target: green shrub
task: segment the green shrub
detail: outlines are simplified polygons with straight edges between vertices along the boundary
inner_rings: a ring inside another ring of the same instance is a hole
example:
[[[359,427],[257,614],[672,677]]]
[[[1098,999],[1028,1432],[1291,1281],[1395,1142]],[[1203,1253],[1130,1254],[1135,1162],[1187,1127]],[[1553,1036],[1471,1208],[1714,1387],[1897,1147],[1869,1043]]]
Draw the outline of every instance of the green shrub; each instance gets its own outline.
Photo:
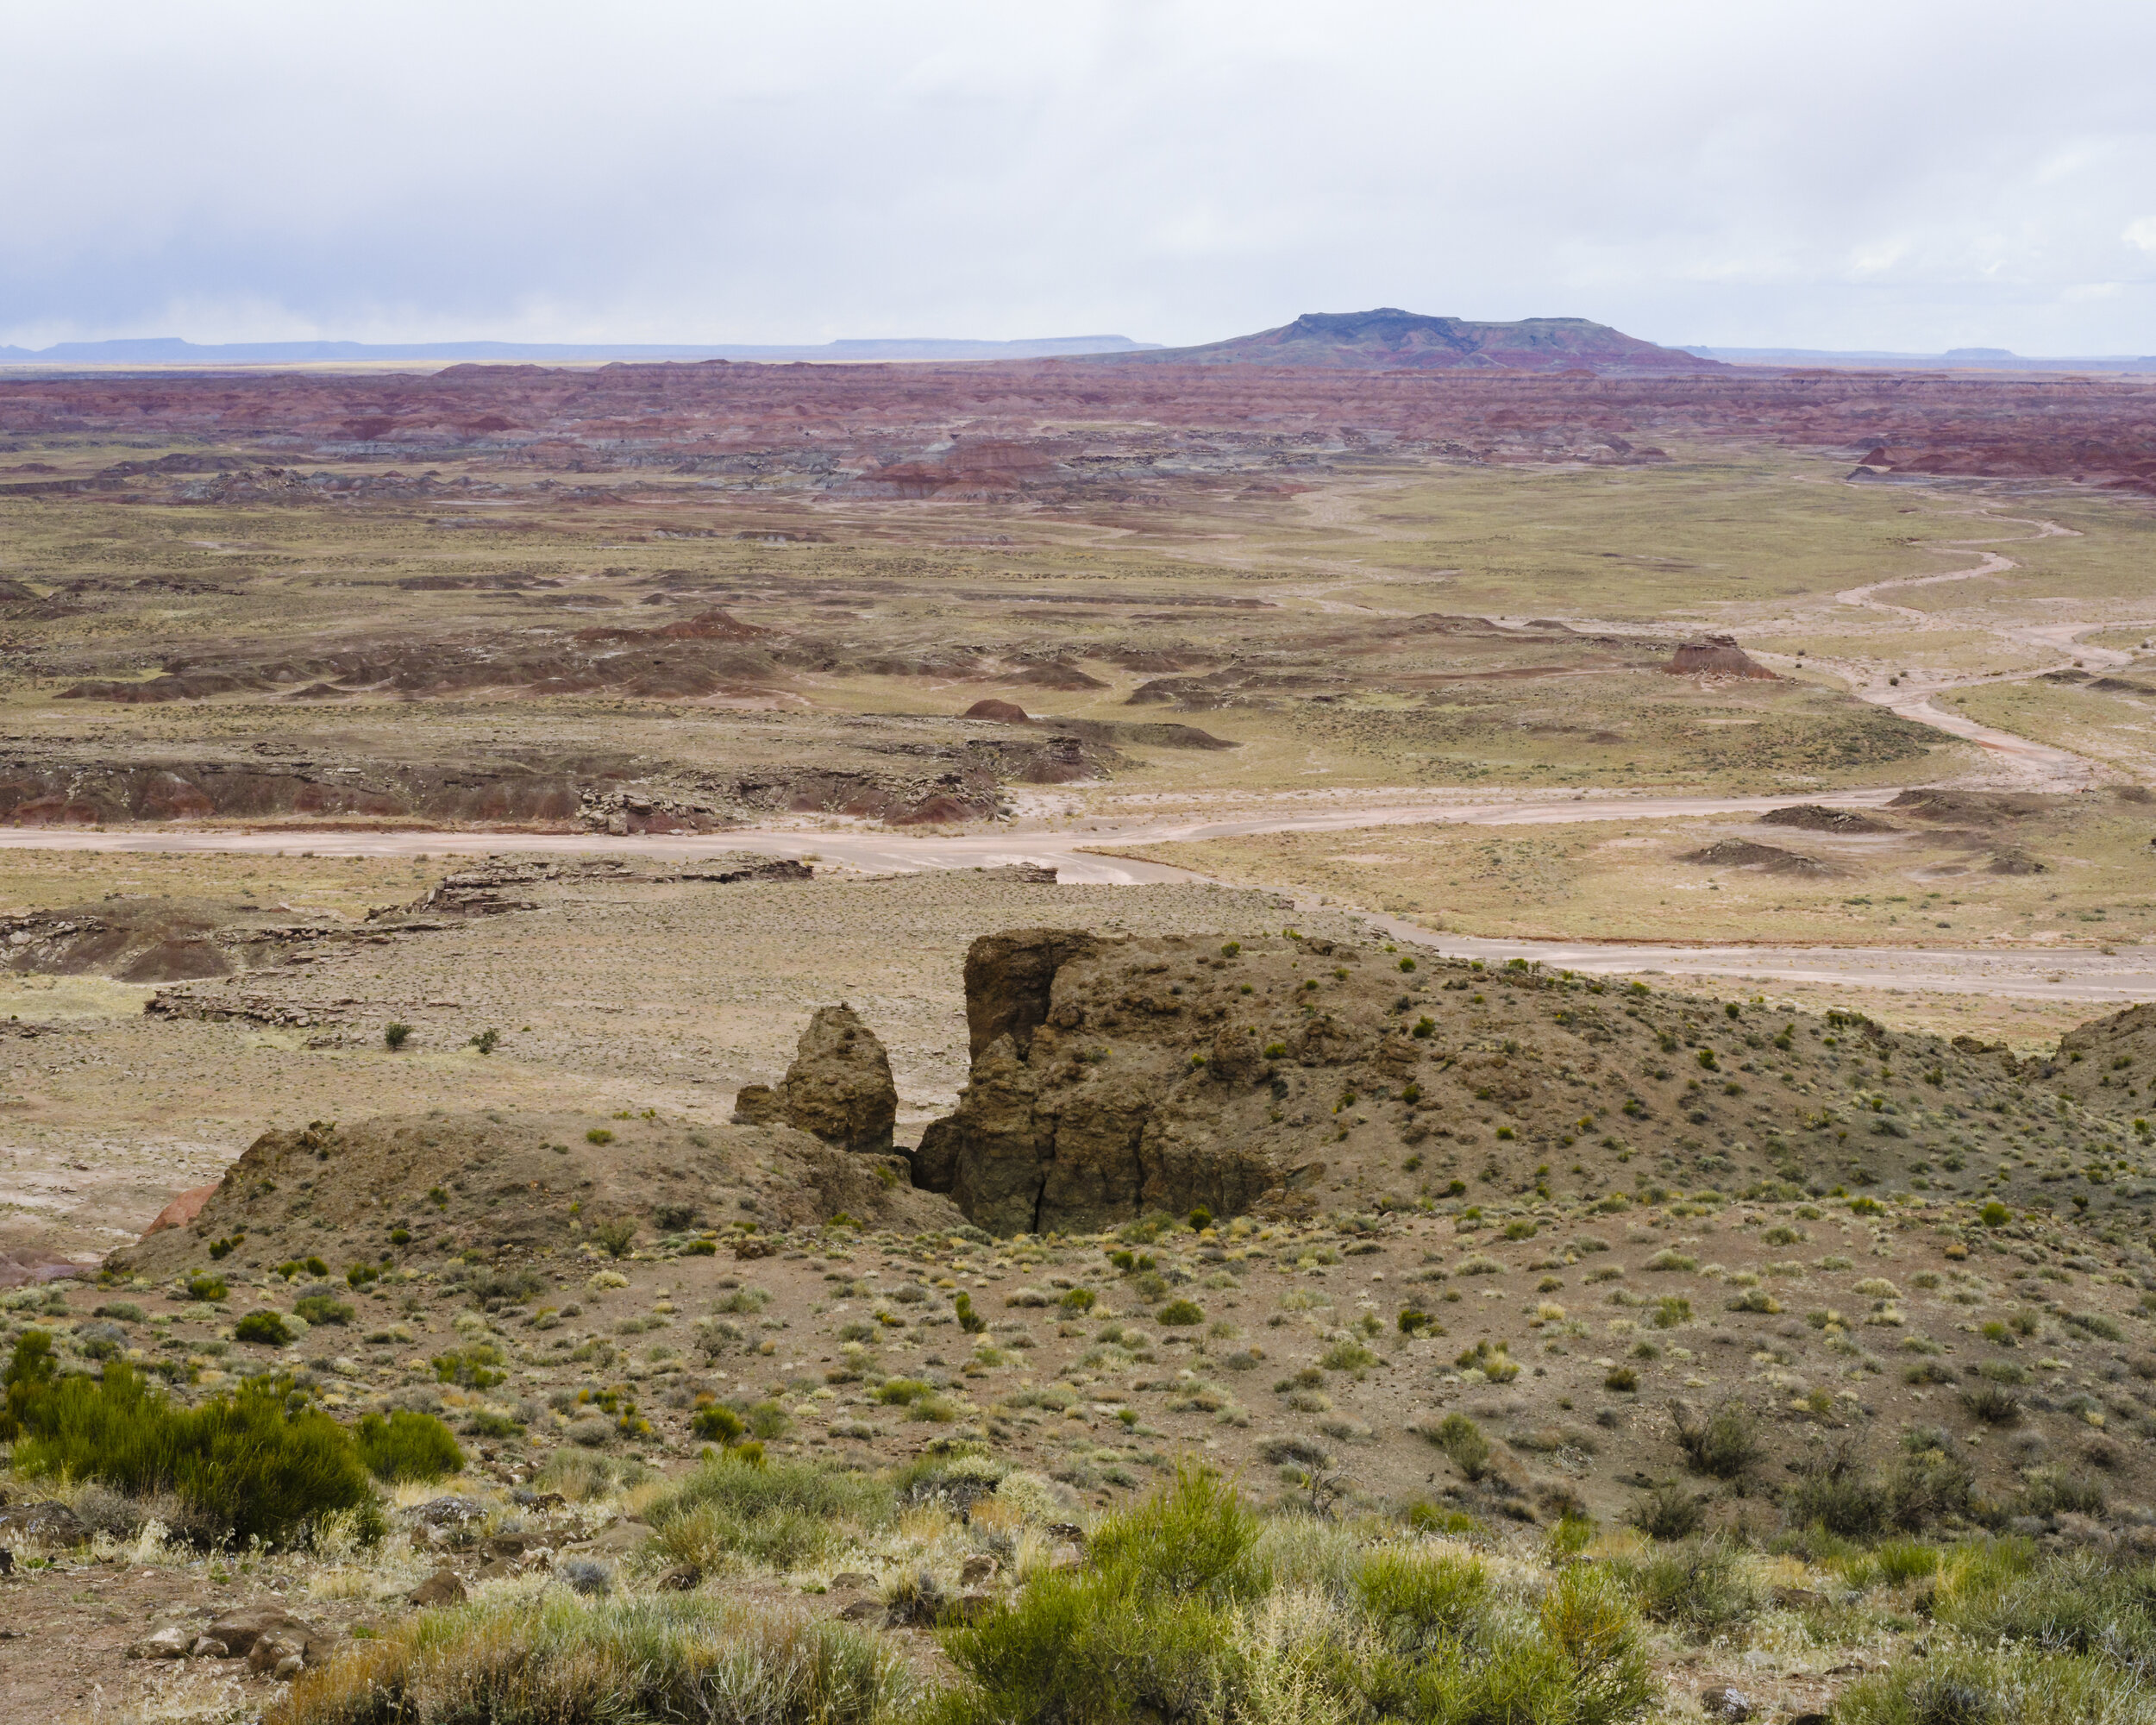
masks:
[[[1727,1398],[1702,1416],[1677,1403],[1672,1409],[1676,1441],[1693,1470],[1712,1478],[1739,1480],[1757,1464],[1760,1451],[1756,1416],[1747,1404]]]
[[[638,1225],[634,1218],[624,1216],[607,1220],[596,1225],[592,1230],[594,1239],[611,1258],[617,1260],[628,1255],[638,1230]]]
[[[1379,1356],[1366,1346],[1351,1338],[1344,1338],[1332,1343],[1319,1362],[1326,1370],[1360,1374],[1380,1363]]]
[[[258,1310],[248,1314],[240,1319],[234,1329],[235,1339],[245,1343],[277,1346],[284,1346],[294,1339],[293,1333],[281,1315],[271,1311]]]
[[[436,1416],[399,1408],[385,1415],[369,1414],[360,1418],[354,1434],[361,1459],[376,1478],[392,1483],[412,1481],[431,1482],[461,1471],[465,1458],[447,1427]]]
[[[1492,1447],[1472,1418],[1457,1411],[1448,1414],[1428,1436],[1470,1482],[1480,1480],[1488,1471]]]
[[[109,1361],[99,1378],[39,1377],[35,1352],[18,1342],[9,1382],[10,1414],[17,1427],[15,1466],[28,1476],[58,1475],[99,1481],[133,1496],[170,1490],[185,1502],[204,1526],[231,1538],[283,1545],[300,1540],[326,1513],[354,1512],[364,1534],[379,1534],[380,1524],[371,1484],[350,1435],[330,1416],[312,1408],[287,1412],[283,1387],[259,1379],[191,1409],[176,1408],[120,1360]]]
[[[1626,1517],[1632,1525],[1656,1540],[1671,1541],[1687,1539],[1698,1533],[1705,1521],[1705,1507],[1696,1495],[1673,1481],[1665,1481],[1649,1489],[1636,1499]]]
[[[1712,1634],[1740,1624],[1757,1613],[1762,1601],[1745,1572],[1739,1548],[1720,1540],[1685,1541],[1627,1567],[1625,1575],[1644,1615],[1656,1622],[1679,1625],[1700,1634]]]
[[[1169,1302],[1160,1308],[1156,1314],[1156,1320],[1164,1327],[1192,1327],[1205,1321],[1205,1312],[1194,1302],[1183,1297]]]
[[[672,1563],[688,1563],[707,1571],[723,1569],[730,1559],[745,1558],[786,1571],[872,1533],[889,1520],[893,1496],[891,1485],[858,1474],[830,1471],[803,1462],[766,1460],[760,1465],[736,1449],[722,1451],[702,1463],[646,1510],[656,1551]]]
[[[1927,1659],[1896,1660],[1851,1684],[1834,1702],[1835,1725],[2153,1725],[2156,1712],[2145,1689],[2123,1683],[2116,1668],[2096,1658],[2059,1653],[1995,1647],[1959,1647],[1940,1650]]]
[[[1942,1565],[1934,1589],[1932,1612],[1936,1621],[1982,1645],[2021,1645],[2063,1653],[2095,1655],[2142,1677],[2156,1666],[2156,1575],[2149,1566],[2119,1563],[2087,1550],[2041,1559],[2025,1540],[1996,1540],[1960,1548]]]
[[[1363,1609],[1385,1628],[1390,1639],[1413,1649],[1432,1647],[1442,1638],[1457,1638],[1469,1630],[1485,1606],[1489,1581],[1486,1567],[1479,1559],[1447,1554],[1380,1551],[1365,1559],[1355,1580]]]
[[[691,1421],[693,1434],[701,1440],[729,1447],[748,1436],[747,1423],[732,1409],[721,1404],[714,1404],[697,1410]]]
[[[2017,1506],[2021,1514],[2043,1517],[2062,1512],[2101,1516],[2106,1509],[2106,1496],[2101,1485],[2085,1477],[2064,1474],[2053,1468],[2031,1469],[2025,1476]]]
[[[506,1374],[500,1349],[492,1343],[476,1342],[432,1358],[430,1363],[437,1382],[467,1388],[489,1389],[505,1381]]]
[[[492,1602],[412,1615],[301,1676],[268,1712],[273,1725],[467,1725],[485,1721],[552,1721],[554,1725],[595,1725],[623,1720],[699,1720],[712,1725],[884,1725],[910,1711],[918,1688],[903,1653],[881,1637],[832,1620],[818,1621],[718,1597],[582,1598],[557,1588],[539,1598]]]
[[[1620,1590],[1595,1565],[1573,1565],[1553,1581],[1533,1618],[1501,1620],[1475,1560],[1391,1551],[1346,1564],[1341,1534],[1319,1526],[1289,1541],[1257,1526],[1230,1486],[1188,1470],[1171,1486],[1096,1530],[1087,1568],[1043,1576],[971,1627],[946,1632],[944,1648],[965,1680],[924,1710],[923,1725],[1120,1725],[1133,1719],[1271,1721],[1565,1722],[1565,1725],[1620,1725],[1643,1713],[1651,1693],[1633,1616]]]
[[[304,1296],[294,1302],[293,1312],[310,1326],[348,1324],[354,1308],[330,1295],[318,1293]]]
[[[557,1450],[533,1477],[530,1487],[536,1491],[558,1491],[572,1502],[584,1502],[634,1490],[658,1477],[655,1470],[637,1458],[593,1453],[581,1449],[566,1447]]]
[[[191,1301],[208,1302],[222,1302],[229,1296],[229,1285],[220,1277],[204,1272],[189,1277],[185,1285],[185,1297]]]
[[[402,1022],[392,1022],[385,1025],[383,1033],[384,1042],[386,1048],[392,1052],[401,1050],[411,1034],[412,1026]]]
[[[1961,1396],[1962,1402],[1971,1416],[1986,1424],[2005,1426],[2017,1423],[2022,1409],[2019,1398],[2002,1384],[1983,1382],[1965,1388]]]
[[[1097,1296],[1090,1289],[1075,1288],[1063,1292],[1057,1303],[1061,1309],[1074,1315],[1081,1315],[1092,1309],[1096,1303]]]

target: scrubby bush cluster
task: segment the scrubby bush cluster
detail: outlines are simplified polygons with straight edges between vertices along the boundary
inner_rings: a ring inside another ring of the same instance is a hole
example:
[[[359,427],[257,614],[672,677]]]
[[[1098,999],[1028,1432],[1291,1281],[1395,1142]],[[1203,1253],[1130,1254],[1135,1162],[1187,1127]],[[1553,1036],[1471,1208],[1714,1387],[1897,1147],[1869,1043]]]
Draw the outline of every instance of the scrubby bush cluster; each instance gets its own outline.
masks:
[[[693,1720],[758,1725],[875,1725],[903,1716],[917,1688],[900,1654],[872,1633],[709,1597],[606,1598],[552,1591],[536,1608],[524,1599],[479,1604],[412,1616],[320,1671],[304,1673],[266,1716],[271,1725],[453,1725],[490,1720],[594,1722],[630,1719]]]
[[[1615,1578],[1598,1565],[1574,1565],[1553,1577],[1539,1600],[1497,1587],[1482,1560],[1445,1548],[1281,1538],[1248,1509],[1232,1486],[1208,1474],[1184,1471],[1170,1488],[1097,1528],[1086,1568],[1044,1575],[978,1623],[947,1633],[944,1648],[963,1679],[933,1699],[922,1716],[928,1725],[1090,1725],[1144,1718],[1241,1722],[1378,1719],[1458,1725],[1477,1721],[1562,1719],[1572,1725],[1620,1725],[1645,1711],[1651,1691],[1635,1615]]]
[[[147,1386],[125,1361],[108,1360],[98,1378],[58,1374],[47,1334],[33,1329],[18,1339],[4,1377],[6,1407],[0,1437],[14,1441],[14,1466],[23,1475],[98,1481],[133,1497],[171,1493],[187,1507],[192,1522],[220,1537],[276,1544],[301,1540],[326,1515],[347,1514],[364,1534],[379,1533],[380,1522],[369,1473],[349,1433],[328,1414],[304,1405],[290,1407],[286,1392],[273,1381],[258,1380],[185,1409]]]

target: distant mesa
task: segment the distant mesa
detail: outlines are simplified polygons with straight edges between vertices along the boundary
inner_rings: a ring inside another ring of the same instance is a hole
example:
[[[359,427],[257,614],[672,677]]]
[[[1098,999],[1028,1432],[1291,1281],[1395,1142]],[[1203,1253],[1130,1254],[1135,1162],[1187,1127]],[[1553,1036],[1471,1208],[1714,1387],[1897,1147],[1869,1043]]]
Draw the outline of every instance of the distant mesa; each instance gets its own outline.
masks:
[[[1719,362],[1639,340],[1605,325],[1578,318],[1532,318],[1514,323],[1488,323],[1415,314],[1394,307],[1358,312],[1304,314],[1288,325],[1230,340],[1191,347],[1087,355],[1086,363],[1142,363],[1433,370],[1480,369],[1593,374],[1708,373],[1726,369]]]
[[[1694,674],[1758,680],[1777,680],[1777,674],[1756,662],[1740,649],[1733,637],[1709,634],[1698,640],[1680,643],[1664,669],[1666,674],[1677,675]]]

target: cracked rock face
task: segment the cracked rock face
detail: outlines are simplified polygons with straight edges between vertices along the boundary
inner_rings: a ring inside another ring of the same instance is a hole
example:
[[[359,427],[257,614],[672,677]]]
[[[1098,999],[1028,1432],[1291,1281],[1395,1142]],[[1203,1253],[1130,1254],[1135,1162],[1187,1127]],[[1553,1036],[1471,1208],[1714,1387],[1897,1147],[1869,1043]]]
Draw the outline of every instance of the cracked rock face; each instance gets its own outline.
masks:
[[[799,1041],[796,1057],[781,1082],[770,1095],[770,1106],[778,1117],[825,1142],[852,1151],[885,1154],[892,1150],[898,1099],[888,1057],[880,1039],[847,1004],[819,1008]],[[763,1104],[749,1101],[747,1113]]]
[[[956,1113],[930,1126],[913,1158],[916,1184],[950,1195],[974,1223],[994,1233],[1093,1230],[1155,1211],[1183,1212],[1200,1205],[1227,1215],[1281,1200],[1297,1183],[1254,1131],[1269,1107],[1269,1068],[1250,1027],[1217,1023],[1212,1006],[1163,977],[1205,950],[1194,941],[1117,942],[1067,930],[1031,929],[981,937],[970,949],[965,971],[974,1065]]]

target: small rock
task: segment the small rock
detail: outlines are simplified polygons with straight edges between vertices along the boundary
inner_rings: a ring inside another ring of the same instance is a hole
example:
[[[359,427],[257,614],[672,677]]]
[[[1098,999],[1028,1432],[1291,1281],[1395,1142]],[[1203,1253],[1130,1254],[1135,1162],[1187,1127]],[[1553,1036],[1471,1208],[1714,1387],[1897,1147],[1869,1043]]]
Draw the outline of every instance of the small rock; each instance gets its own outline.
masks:
[[[829,1590],[835,1592],[856,1590],[874,1585],[874,1578],[860,1572],[842,1572],[830,1578],[828,1585]]]
[[[185,1656],[193,1638],[190,1631],[179,1625],[166,1625],[128,1648],[128,1657],[138,1659],[179,1659]]]
[[[197,1659],[224,1659],[232,1657],[231,1651],[223,1641],[204,1635],[195,1640],[189,1650],[189,1656]]]
[[[838,1615],[842,1621],[857,1623],[881,1621],[885,1614],[884,1607],[879,1600],[872,1597],[856,1601],[845,1607]]]
[[[1074,1523],[1050,1523],[1044,1531],[1053,1539],[1081,1546],[1085,1545],[1087,1537],[1084,1530]]]
[[[998,1572],[999,1565],[995,1558],[984,1554],[976,1554],[967,1559],[961,1568],[960,1581],[962,1587],[975,1588],[989,1580]]]
[[[461,1603],[467,1597],[462,1581],[451,1571],[444,1569],[436,1571],[423,1581],[407,1596],[407,1603],[418,1608],[434,1608]]]
[[[694,1591],[703,1578],[700,1567],[693,1564],[684,1564],[673,1568],[661,1576],[655,1584],[660,1590],[687,1593]]]
[[[258,1674],[276,1675],[288,1666],[295,1672],[305,1664],[306,1639],[302,1634],[288,1630],[279,1630],[258,1636],[246,1656],[249,1670]]]
[[[518,1507],[536,1512],[545,1512],[565,1506],[566,1500],[562,1494],[556,1492],[536,1493],[524,1488],[511,1491],[511,1499]]]
[[[206,1632],[207,1638],[224,1644],[228,1657],[250,1657],[264,1637],[277,1637],[293,1644],[286,1651],[303,1650],[310,1641],[327,1647],[328,1636],[277,1606],[260,1606],[229,1613],[211,1624]]]
[[[1728,1685],[1715,1685],[1702,1690],[1700,1699],[1702,1709],[1708,1716],[1726,1722],[1726,1725],[1738,1725],[1752,1717],[1756,1710],[1754,1703],[1740,1691]]]
[[[482,1520],[488,1512],[488,1505],[477,1500],[456,1496],[445,1496],[423,1502],[411,1512],[414,1521],[422,1526],[463,1527]]]
[[[1082,1567],[1084,1564],[1083,1552],[1079,1546],[1066,1540],[1059,1543],[1052,1548],[1050,1559],[1050,1568],[1056,1571],[1074,1570]]]

